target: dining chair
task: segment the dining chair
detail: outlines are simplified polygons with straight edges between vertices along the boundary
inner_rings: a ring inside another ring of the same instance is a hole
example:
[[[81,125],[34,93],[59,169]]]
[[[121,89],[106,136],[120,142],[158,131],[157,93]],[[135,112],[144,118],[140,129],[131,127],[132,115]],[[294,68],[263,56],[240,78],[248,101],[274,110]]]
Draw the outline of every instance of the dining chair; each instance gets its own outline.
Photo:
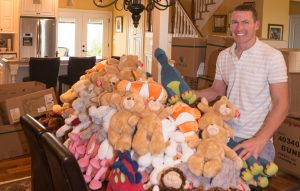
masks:
[[[31,158],[31,185],[32,191],[52,191],[53,189],[52,177],[50,171],[50,167],[49,167],[46,155],[42,147],[41,148],[40,139],[42,134],[48,131],[45,127],[38,122],[38,121],[28,114],[27,114],[23,116],[22,116],[20,121],[25,135],[26,136],[29,147]]]
[[[80,79],[80,76],[84,75],[86,70],[91,68],[95,65],[96,61],[96,57],[94,56],[90,56],[92,57],[69,57],[68,65],[67,74],[58,76],[59,86],[58,90],[58,94],[61,95],[62,93],[62,84],[68,85],[70,87],[76,82]]]
[[[56,90],[59,69],[60,63],[60,58],[58,57],[47,57],[43,58],[37,57],[30,57],[29,62],[29,77],[25,77],[22,81],[38,81],[46,84],[46,88],[54,87]]]
[[[73,155],[70,152],[54,135],[49,132],[44,132],[41,137],[41,144],[46,154],[50,168],[52,178],[54,187],[53,191],[87,191],[88,189],[77,161]]]

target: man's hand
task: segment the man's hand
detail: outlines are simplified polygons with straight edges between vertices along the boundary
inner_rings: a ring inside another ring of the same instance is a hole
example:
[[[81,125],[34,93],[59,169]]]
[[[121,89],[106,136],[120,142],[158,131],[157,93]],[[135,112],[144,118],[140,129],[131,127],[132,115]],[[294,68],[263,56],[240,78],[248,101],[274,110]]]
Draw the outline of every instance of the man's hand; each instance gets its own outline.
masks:
[[[253,138],[243,141],[232,149],[236,151],[241,149],[242,150],[239,155],[239,157],[240,157],[244,160],[248,159],[251,156],[255,157],[257,160],[260,154],[263,150],[268,140],[260,139],[257,137],[253,137]]]

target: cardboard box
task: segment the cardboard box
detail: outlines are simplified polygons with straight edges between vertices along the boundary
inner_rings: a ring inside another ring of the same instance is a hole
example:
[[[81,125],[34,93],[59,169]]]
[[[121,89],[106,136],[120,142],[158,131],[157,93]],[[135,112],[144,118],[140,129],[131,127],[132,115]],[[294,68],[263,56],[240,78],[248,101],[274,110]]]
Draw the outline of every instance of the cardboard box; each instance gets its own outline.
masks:
[[[275,162],[279,167],[279,169],[283,171],[298,177],[299,179],[300,177],[300,119],[286,118],[282,125],[280,127],[274,135],[273,139],[276,152]]]
[[[29,81],[31,82],[14,83],[8,84],[1,84],[0,87],[0,101],[13,97],[23,95],[41,90],[46,89],[46,85],[44,83],[33,81]]]
[[[267,39],[261,38],[258,40],[260,40],[265,43],[269,45],[274,48],[288,48],[288,41],[281,40]]]
[[[300,82],[300,73],[288,73],[289,99],[289,110],[288,115],[294,117],[300,118],[300,90],[299,86]]]
[[[198,78],[196,77],[192,77],[184,76],[183,78],[186,83],[188,84],[191,89],[196,90],[198,89]]]
[[[212,85],[213,81],[214,80],[205,76],[202,75],[198,77],[190,77],[184,76],[184,78],[185,82],[189,85],[191,89],[196,90],[204,89],[210,87]]]
[[[20,115],[21,116],[25,114],[29,114],[33,116],[34,117],[44,114],[46,111],[51,110],[53,105],[58,103],[57,102],[56,95],[54,90],[53,88],[49,88],[49,89],[42,90],[28,94],[20,96],[13,97],[6,100],[0,103],[0,108],[2,111],[4,124],[12,124],[18,122],[19,122]]]
[[[197,77],[197,73],[200,63],[205,61],[206,41],[206,39],[202,38],[172,38],[172,54],[171,58],[176,61],[175,62],[175,68],[180,72],[182,76],[195,77]]]
[[[210,78],[206,76],[199,76],[198,79],[198,88],[197,88],[198,90],[205,89],[211,86],[213,82],[213,78]]]
[[[21,123],[16,123],[18,124],[10,125],[4,125],[0,126],[0,146],[1,144],[0,151],[0,160],[11,158],[24,155],[29,153],[29,149],[28,145],[27,140],[20,124]]]
[[[287,68],[288,72],[299,72],[300,74],[300,49],[286,48],[284,49],[279,49],[282,53],[284,57],[285,61],[287,65]]]
[[[213,78],[215,77],[216,65],[217,58],[220,52],[233,44],[234,40],[233,37],[228,36],[208,35],[207,40],[207,44],[205,60],[204,73],[204,75],[209,76],[207,77]]]

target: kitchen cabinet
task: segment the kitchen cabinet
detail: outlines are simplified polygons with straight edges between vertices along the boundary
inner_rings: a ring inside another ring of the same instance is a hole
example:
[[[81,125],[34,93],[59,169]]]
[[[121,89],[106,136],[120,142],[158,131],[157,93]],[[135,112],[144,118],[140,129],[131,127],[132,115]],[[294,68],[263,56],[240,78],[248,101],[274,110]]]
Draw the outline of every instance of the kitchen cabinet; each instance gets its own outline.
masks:
[[[56,15],[58,4],[57,0],[21,0],[21,16],[25,16],[48,17],[55,17]]]
[[[13,27],[14,19],[14,0],[0,0],[0,33],[13,33],[14,31],[14,25]]]

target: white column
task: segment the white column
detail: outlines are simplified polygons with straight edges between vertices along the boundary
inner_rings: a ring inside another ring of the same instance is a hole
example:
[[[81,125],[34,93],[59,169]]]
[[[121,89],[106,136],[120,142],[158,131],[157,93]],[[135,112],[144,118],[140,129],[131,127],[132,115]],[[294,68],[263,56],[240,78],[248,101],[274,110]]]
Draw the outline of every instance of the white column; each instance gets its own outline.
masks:
[[[161,11],[155,8],[153,14],[153,45],[152,50],[153,58],[154,58],[155,49],[159,47],[160,48],[167,52],[168,46],[168,39],[169,11],[168,9],[163,11]],[[152,71],[153,79],[156,81],[160,82],[160,73],[161,69],[160,65],[155,59],[152,60]]]
[[[15,83],[16,81],[16,77],[18,72],[19,64],[17,63],[9,63],[9,67],[11,79],[10,78],[11,82],[11,83]]]

